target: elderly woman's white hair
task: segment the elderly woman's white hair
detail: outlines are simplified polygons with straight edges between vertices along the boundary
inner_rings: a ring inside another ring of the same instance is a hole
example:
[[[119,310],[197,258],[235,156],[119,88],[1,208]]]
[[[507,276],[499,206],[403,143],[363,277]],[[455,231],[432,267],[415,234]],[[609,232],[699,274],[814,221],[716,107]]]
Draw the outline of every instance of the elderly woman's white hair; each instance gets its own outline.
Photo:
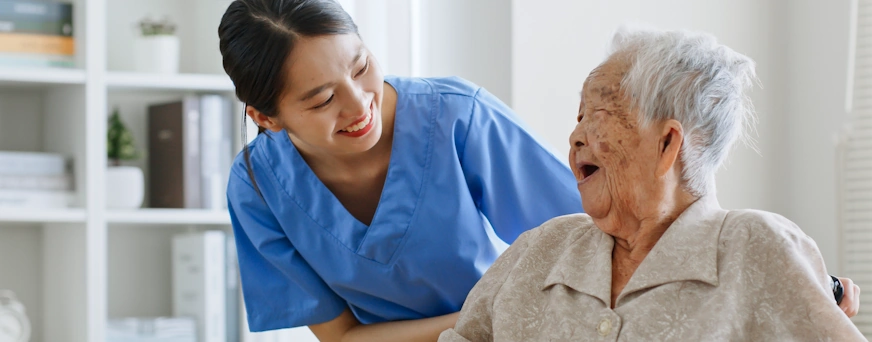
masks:
[[[629,68],[621,83],[633,107],[639,110],[638,115],[642,126],[662,120],[673,119],[681,123],[685,131],[685,141],[680,158],[683,164],[682,179],[687,190],[697,196],[715,193],[714,174],[725,159],[735,141],[741,139],[753,146],[746,127],[752,127],[756,120],[752,104],[745,91],[757,81],[754,62],[749,58],[717,43],[716,38],[708,34],[685,31],[669,31],[623,26],[614,34],[610,54],[611,58],[628,58]]]

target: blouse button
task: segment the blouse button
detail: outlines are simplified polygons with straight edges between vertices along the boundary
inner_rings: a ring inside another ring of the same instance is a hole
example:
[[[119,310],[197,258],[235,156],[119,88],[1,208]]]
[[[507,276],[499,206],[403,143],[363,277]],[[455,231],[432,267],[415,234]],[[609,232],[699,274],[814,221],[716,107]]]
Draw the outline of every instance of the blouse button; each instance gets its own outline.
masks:
[[[611,332],[611,328],[612,328],[610,320],[606,318],[603,318],[597,327],[598,333],[602,336],[606,336]]]

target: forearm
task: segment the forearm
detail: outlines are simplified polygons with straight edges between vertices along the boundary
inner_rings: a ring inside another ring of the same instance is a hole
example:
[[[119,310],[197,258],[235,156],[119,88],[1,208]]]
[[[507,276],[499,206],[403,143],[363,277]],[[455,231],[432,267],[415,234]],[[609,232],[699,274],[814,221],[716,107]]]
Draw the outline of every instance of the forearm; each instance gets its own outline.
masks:
[[[457,320],[459,313],[454,313],[446,315],[423,319],[402,321],[397,321],[364,325],[358,325],[348,330],[342,338],[342,342],[368,342],[372,341],[385,342],[400,341],[405,342],[430,341],[437,341],[438,337],[441,332],[454,326]]]

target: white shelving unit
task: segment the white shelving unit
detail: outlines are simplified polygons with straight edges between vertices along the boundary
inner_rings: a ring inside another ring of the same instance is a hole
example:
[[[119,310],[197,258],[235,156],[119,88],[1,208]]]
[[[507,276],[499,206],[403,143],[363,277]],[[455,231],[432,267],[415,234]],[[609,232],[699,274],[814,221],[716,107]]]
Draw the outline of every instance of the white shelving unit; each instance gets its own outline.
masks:
[[[148,89],[169,90],[179,90],[188,91],[193,90],[200,91],[223,92],[231,92],[235,89],[230,79],[224,75],[192,74],[183,74],[166,76],[140,73],[126,72],[110,72],[106,77],[107,86],[113,89],[148,90]]]
[[[145,111],[148,104],[159,101],[179,99],[188,94],[217,93],[232,96],[234,87],[222,69],[218,49],[217,25],[230,0],[67,0],[73,3],[76,46],[76,68],[26,68],[0,67],[0,150],[40,151],[64,154],[72,161],[75,181],[74,205],[68,209],[24,210],[0,209],[0,288],[14,290],[26,307],[33,328],[32,341],[105,341],[107,319],[113,317],[171,315],[170,264],[167,256],[172,235],[190,230],[221,229],[230,232],[228,211],[169,209],[105,210],[106,120],[112,108],[119,108],[141,151],[146,149]],[[136,22],[144,17],[169,18],[177,23],[182,48],[179,75],[159,75],[135,72],[131,63]],[[132,164],[146,169],[147,161],[141,160]]]
[[[106,215],[106,220],[111,223],[124,224],[172,225],[228,225],[230,221],[229,213],[225,210],[221,211],[209,210],[187,209],[141,209],[139,210],[120,210],[108,211]]]
[[[0,209],[0,222],[7,223],[84,223],[86,220],[86,214],[84,210],[80,209],[64,209],[42,210],[33,209],[23,210]]]
[[[0,67],[0,82],[4,85],[17,85],[38,84],[49,85],[72,84],[84,84],[86,79],[85,71],[80,69],[42,69],[24,68],[24,69],[4,67]]]

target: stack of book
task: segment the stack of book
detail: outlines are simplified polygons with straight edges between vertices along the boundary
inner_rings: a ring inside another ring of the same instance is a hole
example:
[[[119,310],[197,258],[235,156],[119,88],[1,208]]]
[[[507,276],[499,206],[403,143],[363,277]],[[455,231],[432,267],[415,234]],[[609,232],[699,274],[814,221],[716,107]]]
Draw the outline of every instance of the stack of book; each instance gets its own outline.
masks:
[[[74,67],[75,42],[73,31],[72,4],[68,3],[36,1],[32,0],[0,0],[0,66],[62,67]]]
[[[242,295],[235,239],[221,231],[215,230],[192,233],[186,233],[175,235],[172,240],[172,281],[173,315],[178,318],[193,318],[196,324],[197,342],[319,342],[307,327],[302,327],[254,333],[250,332]]]
[[[196,327],[196,323],[194,319],[186,317],[130,317],[126,318],[110,319],[107,325],[106,342],[197,342]]]
[[[0,208],[6,209],[11,208],[61,208],[68,207],[72,196],[73,185],[72,176],[68,170],[66,157],[58,154],[37,152],[24,152],[0,151]]]
[[[226,209],[226,188],[234,152],[233,144],[232,99],[218,95],[208,95],[196,96],[192,95],[177,101],[148,106],[148,166],[149,172],[148,187],[150,195],[149,208],[187,208]]]
[[[186,317],[193,318],[196,324],[197,337],[198,342],[239,342],[240,335],[238,299],[240,295],[238,264],[236,257],[235,241],[232,237],[228,238],[224,232],[218,230],[176,235],[172,241],[172,281],[173,315],[177,317]]]

